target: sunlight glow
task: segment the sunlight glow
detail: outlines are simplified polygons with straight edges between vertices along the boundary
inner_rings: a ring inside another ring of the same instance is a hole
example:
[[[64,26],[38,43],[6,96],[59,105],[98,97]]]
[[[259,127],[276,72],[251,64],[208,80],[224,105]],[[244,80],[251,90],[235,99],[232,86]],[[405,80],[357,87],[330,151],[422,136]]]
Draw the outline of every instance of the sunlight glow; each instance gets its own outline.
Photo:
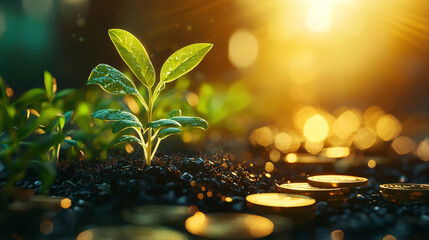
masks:
[[[337,1],[338,0],[311,0],[309,8],[307,12],[307,20],[306,18],[307,27],[311,32],[320,33],[325,32],[329,30],[331,26],[332,16],[332,12]]]

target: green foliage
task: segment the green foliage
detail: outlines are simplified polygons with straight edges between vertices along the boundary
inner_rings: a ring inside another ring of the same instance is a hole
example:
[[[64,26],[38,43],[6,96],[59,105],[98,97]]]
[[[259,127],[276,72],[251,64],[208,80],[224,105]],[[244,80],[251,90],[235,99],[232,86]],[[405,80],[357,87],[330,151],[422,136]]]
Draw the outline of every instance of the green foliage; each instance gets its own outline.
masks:
[[[199,100],[196,108],[197,112],[205,117],[213,125],[217,126],[217,128],[224,128],[235,132],[239,131],[246,132],[243,122],[239,118],[246,115],[242,114],[238,117],[236,115],[251,105],[253,100],[251,94],[247,88],[244,80],[241,81],[238,81],[229,86],[215,86],[207,84],[202,85],[199,91]]]
[[[95,84],[99,85],[102,89],[111,94],[125,95],[128,94],[139,94],[133,82],[121,72],[110,66],[105,64],[100,64],[95,67],[91,73],[90,78],[89,76],[88,84]]]
[[[212,44],[204,43],[199,43],[197,44],[193,44],[185,47],[179,50],[174,53],[166,60],[161,69],[160,80],[162,82],[171,82],[190,71],[194,68],[200,63],[207,52],[212,48]]]
[[[110,99],[102,99],[101,95],[96,93],[91,89],[89,89],[86,94],[79,92],[76,97],[78,100],[73,107],[75,109],[72,121],[74,123],[75,127],[70,134],[71,137],[77,141],[76,143],[81,152],[77,156],[73,156],[73,152],[69,152],[70,157],[91,160],[99,159],[102,160],[106,159],[108,150],[114,145],[110,140],[116,136],[109,130],[112,128],[112,124],[104,121],[93,118],[90,114],[96,109],[107,107],[118,107],[117,102],[114,98]]]
[[[1,96],[0,105],[0,159],[7,168],[9,175],[5,188],[5,197],[15,182],[24,176],[27,169],[31,169],[38,173],[43,186],[43,190],[46,191],[52,183],[55,178],[55,173],[53,165],[59,160],[60,148],[62,144],[69,145],[65,140],[69,133],[66,129],[72,117],[72,111],[62,113],[63,98],[73,91],[62,91],[60,96],[56,96],[56,82],[49,72],[45,72],[44,77],[45,89],[32,89],[26,92],[14,102],[9,102],[12,95],[10,90],[0,77],[0,92]],[[68,141],[74,141],[69,138]]]
[[[169,136],[171,135],[178,134],[181,132],[181,129],[172,127],[173,128],[168,128],[164,129],[159,132],[158,136],[160,139],[164,139]]]
[[[180,49],[171,55],[165,62],[162,67],[160,74],[160,79],[155,87],[155,71],[151,62],[145,49],[135,36],[125,30],[117,29],[109,29],[109,35],[120,55],[137,78],[138,78],[145,88],[143,90],[138,90],[130,79],[114,68],[105,64],[101,64],[94,68],[89,77],[88,84],[95,84],[99,86],[108,93],[122,95],[131,95],[135,97],[144,109],[139,112],[145,112],[146,118],[143,124],[138,117],[128,112],[115,109],[105,109],[94,112],[92,116],[98,119],[115,121],[112,128],[112,133],[121,132],[127,129],[134,129],[138,137],[131,135],[123,135],[116,140],[115,144],[130,142],[135,142],[141,145],[143,148],[147,165],[150,165],[161,140],[171,135],[180,133],[182,127],[194,127],[206,130],[209,124],[203,119],[196,117],[181,116],[181,110],[176,110],[167,115],[167,119],[154,120],[153,115],[155,103],[161,92],[165,88],[165,84],[173,81],[190,71],[198,65],[206,54],[212,48],[212,44],[204,43],[193,44]]]
[[[155,71],[153,66],[145,49],[138,39],[134,36],[128,32],[120,29],[110,29],[108,32],[111,39],[117,50],[122,58],[129,67],[136,77],[140,80],[142,84],[148,88],[150,88],[154,85],[155,81]]]

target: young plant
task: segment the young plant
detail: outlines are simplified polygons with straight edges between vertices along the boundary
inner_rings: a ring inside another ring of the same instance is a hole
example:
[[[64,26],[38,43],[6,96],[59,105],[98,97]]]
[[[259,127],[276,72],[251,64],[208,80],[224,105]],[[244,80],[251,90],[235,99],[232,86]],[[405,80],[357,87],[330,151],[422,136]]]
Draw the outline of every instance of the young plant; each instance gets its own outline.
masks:
[[[94,112],[92,116],[98,119],[115,121],[112,127],[112,132],[119,132],[129,128],[134,129],[138,136],[128,135],[123,135],[116,140],[115,144],[131,142],[136,142],[142,146],[146,163],[149,166],[161,141],[171,135],[180,133],[182,127],[194,127],[206,130],[209,124],[203,118],[188,116],[182,116],[180,110],[175,110],[169,113],[165,119],[153,120],[154,104],[167,83],[170,83],[188,72],[197,66],[213,45],[208,43],[198,43],[187,46],[175,52],[166,60],[161,69],[159,82],[155,86],[156,78],[154,68],[145,49],[138,39],[130,33],[124,30],[118,29],[110,29],[108,32],[111,40],[122,58],[134,74],[147,90],[147,94],[140,93],[132,81],[122,73],[116,69],[106,64],[99,64],[92,71],[88,80],[88,84],[97,84],[105,91],[111,94],[124,95],[131,95],[140,102],[144,109],[146,114],[146,121],[141,122],[138,117],[129,112],[116,109],[105,109]],[[147,96],[145,100],[143,94]]]
[[[47,191],[54,180],[56,172],[53,166],[59,159],[59,153],[61,145],[75,145],[75,141],[67,138],[68,134],[65,130],[71,118],[72,112],[70,111],[64,113],[58,105],[62,105],[62,99],[74,90],[69,89],[56,93],[56,83],[54,78],[47,72],[45,72],[45,89],[35,88],[26,92],[14,102],[9,101],[12,96],[12,89],[8,88],[0,77],[0,165],[4,165],[7,173],[7,179],[6,184],[1,193],[7,198],[15,182],[23,178],[27,170],[31,169],[38,173],[41,182],[43,186],[43,191]]]

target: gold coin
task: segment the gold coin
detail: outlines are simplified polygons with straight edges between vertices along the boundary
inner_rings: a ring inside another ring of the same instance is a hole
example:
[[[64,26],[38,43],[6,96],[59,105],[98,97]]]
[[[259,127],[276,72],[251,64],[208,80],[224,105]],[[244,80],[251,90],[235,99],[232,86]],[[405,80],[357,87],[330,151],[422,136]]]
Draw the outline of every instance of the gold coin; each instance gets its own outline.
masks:
[[[331,201],[329,200],[335,201],[339,200],[341,201],[344,197],[343,192],[341,188],[324,188],[316,187],[312,186],[305,182],[299,183],[287,183],[279,185],[275,183],[275,188],[276,190],[284,193],[295,194],[303,195],[315,198],[316,200],[325,201]]]
[[[392,183],[388,184],[381,184],[379,189],[385,191],[383,192],[388,192],[392,194],[396,194],[415,195],[429,195],[429,184],[406,183],[405,183]]]
[[[387,199],[395,202],[414,201],[425,201],[429,200],[429,184],[404,183],[392,183],[388,184],[384,184],[380,185],[380,193],[383,197]]]
[[[125,226],[105,226],[93,228],[82,232],[77,236],[76,240],[126,240],[166,240],[164,239],[173,240],[184,240],[189,239],[182,233],[168,228],[156,226],[147,227],[137,226]]]
[[[316,200],[310,197],[292,194],[278,193],[260,193],[258,194],[253,194],[246,197],[246,200],[251,203],[256,205],[260,205],[274,207],[292,208],[297,207],[305,207],[313,205]]]
[[[186,220],[185,225],[186,229],[191,233],[197,236],[214,239],[253,239],[265,237],[271,234],[274,228],[274,224],[268,219],[264,217],[252,214],[238,213],[221,213],[205,214],[201,212],[197,212],[191,217]]]
[[[122,213],[123,218],[127,221],[131,223],[143,225],[156,224],[164,223],[181,222],[190,216],[188,212],[188,207],[184,206],[176,206],[154,205],[145,205],[147,206],[142,206],[129,209],[125,209]]]
[[[272,214],[270,213],[288,215],[294,217],[305,217],[305,218],[313,216],[315,209],[315,199],[307,196],[293,194],[279,193],[261,193],[257,194],[253,194],[246,197],[248,207],[258,212],[265,214]],[[299,212],[299,216],[294,214],[298,214]]]
[[[348,188],[361,187],[368,185],[368,179],[361,177],[352,176],[344,175],[318,175],[316,176],[312,176],[307,178],[309,184],[316,187],[344,187]]]
[[[340,188],[325,188],[312,186],[305,182],[302,182],[298,183],[287,183],[279,185],[276,187],[280,190],[287,191],[290,193],[294,192],[295,193],[300,193],[304,192],[308,193],[309,192],[323,193],[327,193],[330,195],[335,195],[342,194],[342,189]]]

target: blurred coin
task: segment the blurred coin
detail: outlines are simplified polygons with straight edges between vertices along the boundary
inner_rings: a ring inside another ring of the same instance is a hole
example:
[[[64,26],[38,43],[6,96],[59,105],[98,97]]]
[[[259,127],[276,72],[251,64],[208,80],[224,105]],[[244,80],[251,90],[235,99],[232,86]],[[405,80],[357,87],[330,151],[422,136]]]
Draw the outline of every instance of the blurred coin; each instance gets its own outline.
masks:
[[[316,199],[306,196],[293,194],[279,193],[260,193],[258,194],[253,194],[246,197],[247,205],[252,209],[258,212],[266,214],[282,214],[287,215],[291,217],[303,217],[305,218],[312,217],[315,210],[316,209],[315,205]]]
[[[308,196],[320,201],[342,201],[344,198],[343,192],[341,188],[324,188],[316,187],[312,186],[305,182],[299,183],[287,183],[279,185],[275,184],[274,188],[280,192],[292,194],[296,194]]]
[[[191,233],[198,236],[211,239],[255,239],[264,237],[269,235],[273,232],[274,224],[268,219],[264,217],[252,214],[238,213],[221,213],[205,214],[201,212],[197,212],[191,217],[186,220],[185,225],[187,230]]]
[[[380,194],[386,199],[394,202],[417,201],[425,201],[429,200],[429,184],[405,183],[392,183],[388,184],[380,184]]]
[[[9,206],[9,209],[13,211],[26,211],[34,209],[40,209],[57,210],[62,208],[61,201],[66,198],[60,197],[52,197],[37,195],[38,196],[33,196],[25,200],[21,200],[12,202]]]
[[[352,176],[344,175],[319,175],[315,176],[312,176],[307,178],[309,184],[316,187],[323,187],[327,188],[332,187],[343,187],[347,188],[362,187],[368,185],[368,179],[361,177]]]
[[[76,240],[184,240],[189,239],[182,233],[168,228],[157,226],[146,227],[140,226],[130,226],[126,225],[124,226],[105,226],[93,228],[87,230],[82,232],[77,236]]]
[[[143,225],[157,224],[164,223],[182,222],[191,215],[188,212],[188,207],[184,206],[176,206],[154,205],[147,205],[145,206],[141,206],[128,209],[125,209],[122,213],[123,218],[127,221],[131,223]]]
[[[292,163],[312,164],[322,164],[331,163],[335,162],[335,159],[326,157],[327,156],[316,156],[311,154],[299,153],[294,153],[294,154],[296,157],[295,161],[291,162]]]

